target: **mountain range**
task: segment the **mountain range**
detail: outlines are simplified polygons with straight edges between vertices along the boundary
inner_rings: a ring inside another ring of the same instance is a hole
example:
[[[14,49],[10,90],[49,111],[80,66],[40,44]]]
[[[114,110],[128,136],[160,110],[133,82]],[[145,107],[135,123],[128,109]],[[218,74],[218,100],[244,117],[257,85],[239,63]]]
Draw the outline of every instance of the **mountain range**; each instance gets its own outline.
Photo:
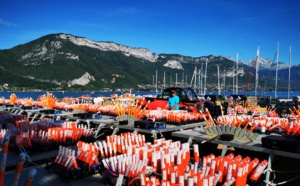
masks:
[[[76,90],[81,91],[125,88],[138,89],[153,89],[155,80],[156,70],[158,73],[158,82],[161,87],[163,83],[164,72],[165,74],[165,86],[176,85],[175,79],[177,74],[177,85],[184,83],[189,85],[195,69],[205,69],[205,63],[208,62],[207,75],[208,90],[214,91],[217,83],[217,64],[220,70],[221,83],[226,76],[226,86],[222,88],[229,89],[232,84],[232,77],[239,74],[240,89],[244,88],[249,78],[249,74],[253,65],[253,61],[239,61],[239,68],[236,70],[235,63],[231,58],[211,55],[199,57],[191,57],[178,54],[156,54],[145,48],[141,48],[131,47],[111,42],[94,41],[89,39],[68,34],[58,33],[60,34],[50,34],[24,44],[16,46],[10,49],[0,50],[0,84],[8,86],[10,90]],[[264,84],[266,74],[272,60],[261,58],[261,80],[260,84]],[[288,66],[284,63],[280,63],[280,70],[286,71]],[[254,78],[252,78],[251,82],[250,91],[253,86]],[[270,79],[274,78],[273,70],[270,74]],[[298,73],[299,67],[293,67]],[[268,87],[272,87],[274,83],[270,83]],[[285,82],[286,76],[280,81]]]
[[[260,57],[258,60],[259,68],[261,70],[268,70],[266,69],[276,70],[277,63],[275,62],[277,61],[270,60],[272,59]],[[247,61],[239,60],[239,63],[247,66],[252,67],[254,65],[255,59],[252,59]],[[289,67],[289,65],[283,62],[278,62],[278,70],[288,69]]]

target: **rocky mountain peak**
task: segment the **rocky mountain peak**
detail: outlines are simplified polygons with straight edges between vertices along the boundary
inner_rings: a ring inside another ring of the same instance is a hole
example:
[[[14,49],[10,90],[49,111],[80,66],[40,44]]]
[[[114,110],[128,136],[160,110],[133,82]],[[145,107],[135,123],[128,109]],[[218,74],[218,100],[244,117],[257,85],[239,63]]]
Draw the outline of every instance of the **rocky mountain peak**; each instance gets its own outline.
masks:
[[[130,47],[111,42],[94,41],[86,38],[80,37],[76,37],[72,35],[66,34],[59,34],[59,38],[67,40],[70,41],[77,45],[82,46],[86,46],[104,51],[119,51],[123,53],[124,55],[129,56],[134,56],[141,59],[147,60],[151,62],[156,62],[158,55],[145,48],[138,48]]]

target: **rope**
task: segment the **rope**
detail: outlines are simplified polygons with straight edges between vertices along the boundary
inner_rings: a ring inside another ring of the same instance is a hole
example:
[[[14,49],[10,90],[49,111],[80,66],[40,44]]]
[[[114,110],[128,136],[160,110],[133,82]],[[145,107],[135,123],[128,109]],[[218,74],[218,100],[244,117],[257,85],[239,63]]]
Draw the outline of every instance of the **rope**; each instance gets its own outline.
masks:
[[[282,185],[297,179],[300,178],[300,175],[299,175],[295,177],[286,181],[281,182],[276,184],[277,185]]]
[[[297,176],[288,180],[277,183],[273,183],[274,179],[275,181],[276,175],[275,177],[275,172],[282,173],[293,173],[300,172],[300,170],[294,171],[278,171],[270,169],[266,169],[263,173],[266,173],[268,171],[271,173],[273,173],[274,177],[272,181],[263,181],[267,184],[273,186],[286,184],[287,183],[297,179],[300,178],[300,175]]]
[[[25,158],[29,159],[28,160],[28,162],[24,167],[31,163],[32,164],[39,167],[41,166],[33,162],[27,152],[23,146],[19,145],[19,148],[20,152],[25,154]]]

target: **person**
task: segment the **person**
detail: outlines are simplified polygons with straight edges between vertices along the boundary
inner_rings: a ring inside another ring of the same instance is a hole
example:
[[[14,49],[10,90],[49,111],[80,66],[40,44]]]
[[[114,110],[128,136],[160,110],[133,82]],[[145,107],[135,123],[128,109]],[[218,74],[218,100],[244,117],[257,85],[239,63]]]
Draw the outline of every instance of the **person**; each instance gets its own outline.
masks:
[[[179,110],[179,98],[176,94],[176,91],[174,90],[171,91],[171,95],[168,99],[168,100],[167,104],[165,108],[167,108],[169,105],[169,110]]]

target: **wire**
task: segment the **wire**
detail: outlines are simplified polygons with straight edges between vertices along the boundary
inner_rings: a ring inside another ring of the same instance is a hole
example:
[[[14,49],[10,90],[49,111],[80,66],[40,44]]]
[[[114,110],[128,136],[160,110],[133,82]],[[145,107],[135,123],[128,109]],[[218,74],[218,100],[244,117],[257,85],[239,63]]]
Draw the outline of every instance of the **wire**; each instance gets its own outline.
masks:
[[[24,167],[25,167],[30,164],[32,164],[38,167],[39,167],[41,166],[37,164],[32,161],[26,150],[23,146],[19,145],[19,151],[20,149],[21,153],[24,153],[28,160],[27,164],[24,165]]]
[[[273,171],[273,178],[272,183],[275,181],[276,175]]]
[[[286,181],[281,182],[276,184],[276,185],[280,185],[285,184],[292,181],[297,179],[300,178],[300,175],[299,175],[295,177]]]
[[[272,170],[272,172],[281,173],[295,173],[300,172],[300,170],[288,171],[282,171]]]
[[[288,180],[277,183],[274,183],[274,181],[276,177],[276,176],[275,172],[282,173],[287,173],[296,172],[300,172],[300,170],[294,171],[281,171],[269,170],[272,174],[273,172],[273,177],[272,181],[264,181],[265,183],[273,186],[286,184],[287,183],[297,179],[300,178],[300,175],[297,176]]]

